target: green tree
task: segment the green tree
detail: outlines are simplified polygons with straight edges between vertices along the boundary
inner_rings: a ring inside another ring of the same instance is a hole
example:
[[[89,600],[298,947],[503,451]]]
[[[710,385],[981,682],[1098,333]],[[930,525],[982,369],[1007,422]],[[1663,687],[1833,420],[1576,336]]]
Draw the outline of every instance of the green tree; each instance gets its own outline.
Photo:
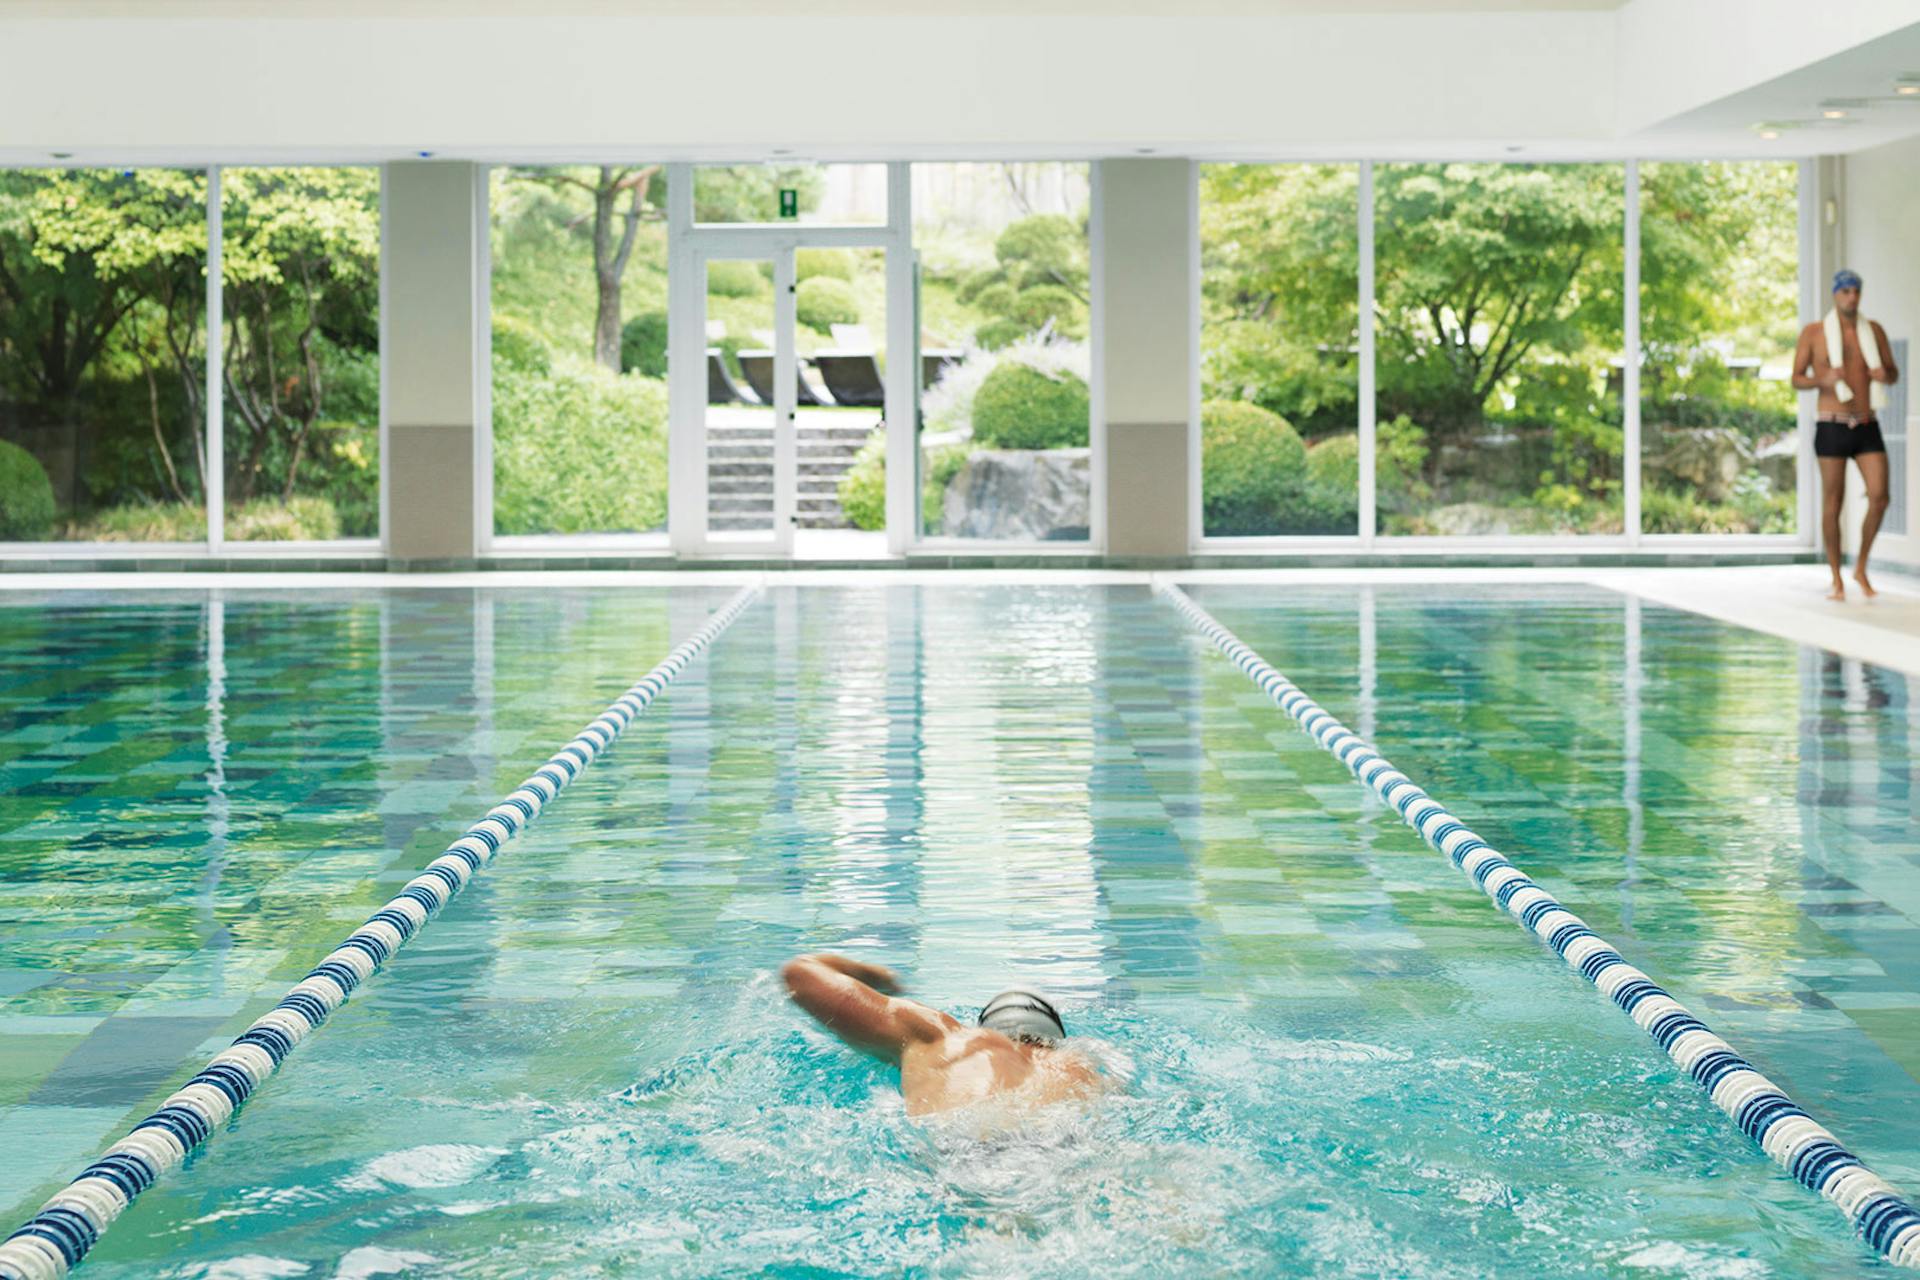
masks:
[[[592,358],[603,367],[618,373],[621,367],[622,284],[643,221],[665,221],[665,181],[661,165],[545,167],[512,170],[509,179],[557,188],[573,188],[585,193],[591,206],[586,218],[568,224],[570,229],[589,218],[596,297]]]
[[[1616,165],[1385,165],[1376,170],[1376,312],[1380,413],[1410,415],[1426,429],[1433,448],[1430,465],[1439,465],[1441,447],[1473,440],[1485,431],[1496,395],[1511,394],[1520,373],[1540,358],[1592,367],[1620,348],[1624,243],[1623,180]]]
[[[89,383],[137,373],[144,386],[155,465],[171,495],[182,502],[200,491],[205,462],[199,422],[204,419],[202,351],[205,312],[206,182],[202,172],[157,169],[119,172],[104,170],[0,170],[0,315],[0,397],[73,420],[87,417],[80,404]],[[162,406],[178,396],[186,412],[168,414]],[[181,419],[193,425],[184,433],[177,428]]]
[[[229,414],[226,447],[227,499],[237,507],[274,485],[283,503],[294,498],[316,426],[328,414],[330,378],[357,353],[370,359],[377,348],[378,171],[370,168],[245,168],[222,173],[224,319],[222,381]]]

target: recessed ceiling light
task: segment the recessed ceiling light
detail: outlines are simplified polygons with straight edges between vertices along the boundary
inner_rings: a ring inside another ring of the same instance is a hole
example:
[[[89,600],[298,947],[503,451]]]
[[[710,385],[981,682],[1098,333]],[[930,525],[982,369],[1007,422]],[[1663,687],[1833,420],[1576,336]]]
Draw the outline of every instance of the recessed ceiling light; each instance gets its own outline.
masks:
[[[1150,155],[1155,154],[1155,148],[1149,147],[1140,147],[1135,149],[1135,153],[1139,155]]]
[[[70,158],[73,153],[66,151],[54,151],[49,153],[51,158],[64,160]]]
[[[1845,110],[1836,108],[1829,108],[1822,111],[1823,118],[1834,120],[1846,118],[1847,114]]]
[[[771,155],[778,156],[787,156],[792,154],[791,148],[773,148],[770,152]]]
[[[1920,84],[1901,84],[1896,87],[1896,93],[1905,96],[1909,96],[1920,95]]]
[[[1779,138],[1780,134],[1778,130],[1770,129],[1763,129],[1757,134],[1761,139],[1768,140],[1773,140]]]
[[[1509,153],[1517,153],[1522,151],[1524,147],[1518,144],[1505,145],[1505,150]]]

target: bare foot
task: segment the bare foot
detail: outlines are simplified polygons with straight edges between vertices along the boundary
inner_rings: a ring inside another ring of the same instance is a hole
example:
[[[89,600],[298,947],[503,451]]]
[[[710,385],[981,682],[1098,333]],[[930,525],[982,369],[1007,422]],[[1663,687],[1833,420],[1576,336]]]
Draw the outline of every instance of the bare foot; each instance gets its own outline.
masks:
[[[1826,598],[1831,601],[1845,601],[1846,597],[1844,585],[1840,579],[1836,578]]]
[[[1856,571],[1853,577],[1865,596],[1870,599],[1876,596],[1877,592],[1871,585],[1866,577],[1864,569]]]

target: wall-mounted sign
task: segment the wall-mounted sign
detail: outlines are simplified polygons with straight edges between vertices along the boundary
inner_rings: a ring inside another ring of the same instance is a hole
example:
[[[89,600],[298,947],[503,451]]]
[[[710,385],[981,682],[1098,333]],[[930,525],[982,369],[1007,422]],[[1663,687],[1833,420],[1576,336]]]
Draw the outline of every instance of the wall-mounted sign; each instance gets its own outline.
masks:
[[[779,217],[783,219],[798,218],[798,192],[796,188],[781,188],[778,193],[778,203]]]

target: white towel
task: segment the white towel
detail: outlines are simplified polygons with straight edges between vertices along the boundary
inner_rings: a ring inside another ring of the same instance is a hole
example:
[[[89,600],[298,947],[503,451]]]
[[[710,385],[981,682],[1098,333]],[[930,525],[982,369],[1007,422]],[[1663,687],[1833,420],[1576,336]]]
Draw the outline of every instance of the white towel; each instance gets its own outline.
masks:
[[[1881,347],[1875,326],[1863,315],[1855,314],[1856,335],[1871,372],[1883,371],[1886,365],[1886,356]],[[1837,369],[1842,367],[1843,343],[1837,311],[1830,309],[1823,323],[1827,364]],[[1875,411],[1885,406],[1886,384],[1876,381],[1870,385],[1870,405]],[[1851,402],[1855,393],[1844,378],[1835,385],[1836,398],[1843,403]]]

